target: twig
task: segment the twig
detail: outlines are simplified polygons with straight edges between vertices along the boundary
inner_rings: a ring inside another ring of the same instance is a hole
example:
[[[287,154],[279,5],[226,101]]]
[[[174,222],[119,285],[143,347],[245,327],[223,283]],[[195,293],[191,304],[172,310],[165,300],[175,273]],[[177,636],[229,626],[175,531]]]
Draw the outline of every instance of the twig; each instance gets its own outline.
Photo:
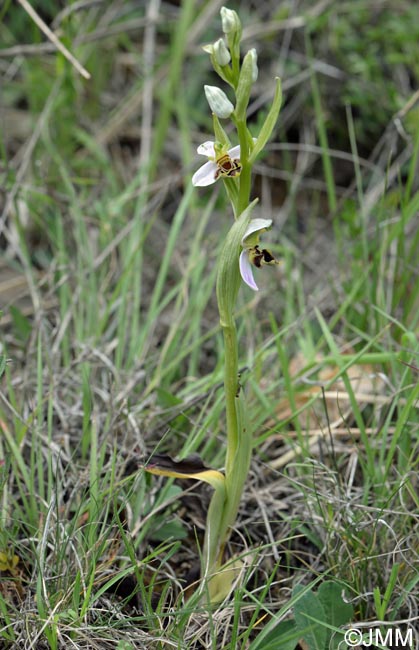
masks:
[[[95,5],[102,4],[105,0],[79,0],[63,8],[55,17],[52,24],[53,28],[56,29],[64,19],[68,17],[75,12],[88,9]]]
[[[73,46],[78,46],[115,36],[123,33],[125,34],[138,31],[146,26],[149,22],[145,17],[129,20],[105,27],[99,28],[94,31],[76,36],[72,42]],[[22,44],[0,49],[0,58],[5,58],[17,56],[27,56],[49,54],[56,51],[53,43],[48,42],[33,44]],[[160,24],[164,22],[167,26],[168,19],[161,17],[155,23]]]
[[[19,3],[32,19],[39,28],[63,55],[75,68],[84,78],[88,79],[92,78],[90,74],[61,42],[53,32],[31,6],[27,0],[18,0]]]
[[[160,5],[160,0],[151,0],[148,7],[147,16],[148,22],[144,32],[143,60],[144,64],[144,82],[142,98],[141,146],[139,160],[139,167],[144,174],[143,179],[148,179],[148,163],[150,159],[151,151],[153,111],[153,73],[155,54],[156,21],[158,20]]]
[[[309,437],[307,447],[311,451],[320,440],[326,438],[330,435],[336,436],[355,437],[360,437],[361,433],[359,429],[355,429],[347,427],[341,427],[337,428],[332,428],[328,431],[324,431],[323,429],[313,429],[308,432]],[[296,459],[300,455],[306,453],[302,446],[298,445],[295,448],[291,449],[280,456],[272,460],[267,466],[271,469],[278,470]],[[378,431],[373,428],[366,428],[365,433],[370,434],[374,434]],[[287,432],[287,436],[297,437],[297,431]],[[391,429],[391,433],[395,430]],[[283,436],[277,436],[281,438]]]

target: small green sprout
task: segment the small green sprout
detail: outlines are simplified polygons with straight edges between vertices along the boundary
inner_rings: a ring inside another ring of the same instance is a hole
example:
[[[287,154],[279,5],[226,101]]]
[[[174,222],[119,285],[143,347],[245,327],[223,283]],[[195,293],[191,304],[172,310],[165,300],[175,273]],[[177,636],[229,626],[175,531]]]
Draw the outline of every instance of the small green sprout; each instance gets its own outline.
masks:
[[[17,555],[13,553],[13,551],[9,548],[4,552],[0,552],[0,571],[7,571],[12,575],[16,572],[16,568],[19,563],[20,559]]]

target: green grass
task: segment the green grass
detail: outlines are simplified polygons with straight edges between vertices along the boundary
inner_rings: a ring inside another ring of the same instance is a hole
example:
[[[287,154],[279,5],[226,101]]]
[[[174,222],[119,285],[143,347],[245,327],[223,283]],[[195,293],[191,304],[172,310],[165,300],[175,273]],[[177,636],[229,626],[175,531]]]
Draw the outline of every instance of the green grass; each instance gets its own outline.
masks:
[[[45,38],[19,5],[5,3],[0,30],[2,48],[23,48],[0,58],[2,76],[1,180],[8,208],[2,240],[0,390],[0,647],[45,650],[76,648],[266,650],[264,643],[293,649],[298,639],[283,620],[298,618],[305,606],[318,628],[317,594],[327,580],[339,584],[353,607],[353,623],[408,621],[418,597],[419,287],[417,266],[419,190],[417,179],[419,136],[416,104],[408,105],[419,76],[412,50],[418,11],[415,2],[403,2],[396,11],[363,0],[311,14],[312,2],[300,3],[301,25],[291,33],[279,28],[279,21],[290,18],[272,2],[267,17],[248,3],[240,3],[241,19],[250,33],[244,44],[258,49],[260,73],[254,119],[260,122],[273,95],[273,76],[282,73],[285,103],[275,142],[291,143],[285,155],[272,145],[258,164],[253,196],[261,196],[260,215],[275,220],[269,247],[284,261],[280,273],[268,268],[258,276],[259,295],[242,288],[237,312],[242,378],[256,432],[251,470],[228,554],[241,560],[239,583],[220,606],[212,606],[196,593],[204,526],[210,494],[204,485],[146,475],[141,465],[156,451],[182,457],[197,452],[208,465],[221,469],[224,457],[223,349],[215,299],[216,260],[232,215],[220,188],[199,191],[191,186],[196,146],[211,136],[211,120],[203,93],[203,83],[213,83],[208,62],[198,47],[219,37],[218,4],[193,1],[162,5],[154,28],[144,20],[144,6],[116,0],[70,12],[59,25],[60,38],[92,76],[87,83],[57,51],[24,53],[24,43],[44,44]],[[60,14],[57,2],[31,3],[49,25]],[[149,123],[154,127],[148,144],[141,136]],[[326,63],[342,74],[331,78]]]

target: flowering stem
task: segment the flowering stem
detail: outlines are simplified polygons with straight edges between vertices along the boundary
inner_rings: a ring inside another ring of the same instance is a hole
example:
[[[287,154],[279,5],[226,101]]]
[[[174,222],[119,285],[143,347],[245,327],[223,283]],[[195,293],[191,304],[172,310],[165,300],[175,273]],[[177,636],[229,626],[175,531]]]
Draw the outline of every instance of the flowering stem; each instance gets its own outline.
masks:
[[[247,126],[247,110],[253,85],[258,75],[256,49],[249,50],[241,61],[240,48],[242,29],[239,17],[235,11],[222,6],[220,12],[226,43],[222,38],[203,49],[210,53],[215,71],[233,88],[235,96],[234,105],[222,89],[215,86],[205,86],[205,93],[213,115],[215,143],[206,142],[198,148],[198,153],[206,153],[212,144],[213,152],[208,156],[210,161],[194,174],[192,181],[195,185],[204,186],[211,184],[221,177],[233,208],[235,220],[227,235],[219,260],[216,292],[224,344],[224,378],[227,444],[224,485],[215,492],[209,508],[203,556],[203,576],[210,579],[208,585],[211,599],[222,597],[223,590],[220,586],[223,580],[228,580],[220,569],[222,564],[224,547],[236,518],[251,459],[252,431],[248,424],[243,393],[240,384],[238,370],[238,345],[234,312],[241,279],[253,290],[259,289],[253,279],[252,266],[277,263],[269,251],[258,247],[258,234],[271,225],[271,220],[258,218],[251,220],[251,213],[256,201],[250,202],[252,167],[258,154],[262,151],[273,131],[281,104],[281,87],[278,79],[273,103],[257,137],[253,138]],[[231,147],[228,136],[220,121],[231,117],[236,129],[240,147]]]
[[[205,568],[205,575],[211,573],[219,567],[222,561],[223,549],[229,535],[229,531],[235,520],[240,500],[250,463],[251,433],[247,424],[238,373],[238,349],[234,310],[237,296],[241,281],[238,260],[240,244],[250,220],[252,210],[256,200],[242,212],[229,231],[220,256],[216,288],[221,327],[223,331],[225,364],[224,371],[224,379],[226,414],[227,446],[225,472],[225,497],[221,517],[217,519],[217,526],[214,525],[214,509],[211,504],[208,520],[206,546],[204,550]],[[217,500],[217,507],[221,506]]]

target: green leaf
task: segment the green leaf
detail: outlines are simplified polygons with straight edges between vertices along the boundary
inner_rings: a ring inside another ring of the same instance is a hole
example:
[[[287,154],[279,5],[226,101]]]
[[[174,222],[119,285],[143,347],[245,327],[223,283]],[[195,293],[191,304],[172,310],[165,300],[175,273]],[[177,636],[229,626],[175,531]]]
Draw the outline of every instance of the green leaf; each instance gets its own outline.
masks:
[[[156,530],[152,532],[151,537],[152,541],[165,541],[169,539],[173,539],[180,540],[184,539],[189,535],[186,529],[178,519],[172,519],[164,524]]]
[[[28,318],[22,313],[20,309],[12,305],[9,309],[10,309],[10,314],[12,318],[15,331],[16,335],[23,344],[26,344],[28,340],[32,330],[32,325]]]
[[[318,599],[322,605],[326,615],[326,620],[329,625],[339,628],[352,620],[353,616],[353,606],[343,600],[342,595],[343,585],[333,581],[328,581],[321,584],[318,590],[317,595]],[[328,634],[328,639],[326,643],[326,647],[331,650],[337,649],[342,641],[342,635],[331,630],[327,630]]]
[[[224,494],[225,486],[225,476],[219,471],[206,466],[198,456],[194,454],[182,460],[175,460],[166,454],[154,454],[144,467],[145,471],[157,475],[175,478],[188,478],[204,481],[211,485],[215,490],[221,490]]]
[[[157,395],[158,405],[164,409],[169,410],[169,419],[168,424],[173,431],[182,431],[187,424],[187,420],[180,405],[183,404],[183,400],[170,392],[161,386],[156,389]]]
[[[284,620],[275,625],[266,635],[266,628],[257,636],[250,646],[249,650],[279,650],[294,650],[301,635],[299,630],[296,625],[294,620]]]
[[[168,391],[162,387],[157,387],[157,393],[158,405],[163,408],[170,408],[178,405],[182,403],[182,400]]]
[[[278,77],[276,80],[276,87],[273,101],[271,107],[259,134],[248,162],[253,165],[258,154],[263,150],[271,135],[276,124],[281,106],[282,100],[282,94],[281,81]]]
[[[7,362],[6,356],[4,355],[0,355],[0,379],[3,374],[5,370]]]
[[[327,628],[322,624],[327,622],[326,612],[319,598],[311,591],[307,591],[306,587],[298,585],[293,591],[293,596],[297,596],[301,592],[305,592],[302,596],[297,599],[294,605],[294,614],[296,623],[300,633],[310,650],[325,650],[328,633]]]
[[[227,146],[227,148],[231,148],[231,144],[227,134],[223,128],[220,122],[218,117],[213,112],[213,124],[214,130],[215,140],[221,144]]]
[[[117,646],[116,645],[116,650],[135,650],[133,645],[132,645],[128,642],[124,640],[119,640]]]

